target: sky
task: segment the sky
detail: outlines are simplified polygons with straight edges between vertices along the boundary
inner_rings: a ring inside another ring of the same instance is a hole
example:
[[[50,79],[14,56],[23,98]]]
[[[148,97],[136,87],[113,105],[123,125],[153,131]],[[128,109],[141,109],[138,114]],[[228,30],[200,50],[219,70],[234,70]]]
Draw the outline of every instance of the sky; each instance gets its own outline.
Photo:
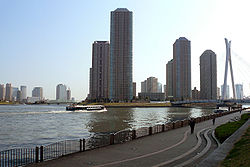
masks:
[[[137,92],[140,92],[140,83],[150,76],[157,77],[159,82],[164,85],[166,81],[166,63],[173,58],[173,43],[180,37],[185,37],[191,41],[192,87],[200,88],[199,58],[206,49],[211,49],[217,54],[217,84],[219,88],[223,83],[226,54],[225,41],[225,37],[232,41],[232,62],[233,66],[235,83],[243,84],[244,94],[250,96],[250,64],[249,55],[250,23],[249,19],[250,13],[249,7],[250,1],[246,0],[187,0],[135,0],[110,0],[106,1],[94,0],[89,1],[75,0],[0,0],[0,84],[12,83],[13,87],[19,87],[26,84],[28,90],[27,94],[31,97],[31,92],[34,86],[43,86],[45,98],[55,99],[56,93],[56,85],[61,83],[66,85],[71,88],[72,96],[79,100],[85,99],[89,90],[89,69],[91,66],[92,42],[99,40],[105,40],[109,41],[110,35],[110,12],[118,8],[126,8],[133,12],[133,81],[137,83]],[[231,85],[230,78],[228,75],[228,81]]]

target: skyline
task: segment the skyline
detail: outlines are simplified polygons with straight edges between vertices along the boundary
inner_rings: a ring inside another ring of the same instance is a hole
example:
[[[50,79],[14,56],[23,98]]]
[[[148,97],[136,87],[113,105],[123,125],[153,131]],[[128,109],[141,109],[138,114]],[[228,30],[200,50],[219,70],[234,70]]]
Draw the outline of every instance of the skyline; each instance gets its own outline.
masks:
[[[158,1],[155,4],[150,1],[112,1],[108,4],[96,1],[90,2],[75,1],[70,3],[66,1],[45,1],[41,2],[25,1],[0,1],[0,19],[2,20],[0,24],[0,50],[1,62],[6,62],[1,65],[1,70],[7,73],[1,74],[0,81],[1,84],[12,83],[13,86],[27,85],[27,95],[30,95],[33,87],[40,86],[44,88],[44,96],[50,99],[55,99],[55,86],[59,83],[63,83],[71,86],[72,96],[79,100],[85,99],[89,91],[89,69],[91,62],[92,43],[99,40],[110,41],[110,12],[118,8],[126,8],[133,12],[133,82],[136,82],[138,92],[140,92],[141,82],[146,78],[150,76],[158,77],[160,83],[165,84],[166,74],[165,72],[166,64],[173,56],[172,46],[175,40],[181,37],[185,37],[191,41],[192,79],[192,88],[197,87],[200,91],[200,78],[194,76],[199,76],[199,58],[205,50],[210,49],[216,53],[217,57],[217,62],[218,78],[217,87],[223,84],[223,79],[226,55],[224,39],[226,37],[232,41],[232,61],[234,70],[235,84],[243,84],[245,95],[249,95],[250,79],[249,81],[250,63],[247,57],[248,49],[247,45],[250,35],[248,31],[250,26],[246,21],[250,13],[247,8],[250,2],[244,1],[239,2],[227,1],[223,1],[217,2],[214,0],[205,2],[193,1],[186,2],[184,1],[172,2]]]

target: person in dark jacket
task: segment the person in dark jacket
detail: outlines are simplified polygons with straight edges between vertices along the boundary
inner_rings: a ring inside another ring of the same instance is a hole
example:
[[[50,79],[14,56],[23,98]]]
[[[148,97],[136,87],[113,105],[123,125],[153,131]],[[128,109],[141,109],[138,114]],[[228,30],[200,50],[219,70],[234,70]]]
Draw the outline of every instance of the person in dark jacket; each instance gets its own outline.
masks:
[[[195,121],[192,117],[190,121],[189,120],[189,125],[191,129],[191,134],[193,134],[195,125]]]
[[[215,123],[215,116],[214,116],[212,121],[214,126]]]

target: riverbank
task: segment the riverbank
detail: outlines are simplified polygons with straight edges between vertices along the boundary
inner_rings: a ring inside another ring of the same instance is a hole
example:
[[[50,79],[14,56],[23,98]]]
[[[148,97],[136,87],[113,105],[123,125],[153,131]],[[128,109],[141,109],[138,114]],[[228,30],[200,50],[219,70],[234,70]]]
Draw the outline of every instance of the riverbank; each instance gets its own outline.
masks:
[[[151,108],[158,107],[172,107],[189,108],[196,108],[211,109],[215,109],[216,107],[216,103],[204,103],[186,104],[178,106],[174,106],[169,102],[161,103],[148,103],[142,102],[144,103],[94,103],[88,104],[82,103],[82,105],[103,105],[107,108],[148,108],[153,107]]]
[[[104,103],[103,105],[107,108],[119,108],[123,107],[121,108],[128,107],[126,108],[137,107],[171,107],[171,103]]]
[[[9,102],[0,102],[0,105],[12,105],[17,103]]]

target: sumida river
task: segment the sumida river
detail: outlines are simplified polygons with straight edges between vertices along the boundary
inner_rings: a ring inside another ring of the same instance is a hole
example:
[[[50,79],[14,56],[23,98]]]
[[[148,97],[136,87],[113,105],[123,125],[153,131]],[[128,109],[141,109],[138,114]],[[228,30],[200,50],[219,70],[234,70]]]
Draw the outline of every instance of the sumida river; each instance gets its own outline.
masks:
[[[126,129],[145,127],[153,125],[165,123],[170,121],[181,120],[190,117],[197,117],[212,113],[212,109],[186,108],[176,108],[172,107],[160,108],[108,108],[108,111],[100,113],[94,112],[73,112],[65,110],[65,106],[59,105],[0,105],[0,151],[13,148],[24,147],[32,147],[56,142],[69,139],[87,138],[94,134],[103,132],[104,133],[114,132]]]

